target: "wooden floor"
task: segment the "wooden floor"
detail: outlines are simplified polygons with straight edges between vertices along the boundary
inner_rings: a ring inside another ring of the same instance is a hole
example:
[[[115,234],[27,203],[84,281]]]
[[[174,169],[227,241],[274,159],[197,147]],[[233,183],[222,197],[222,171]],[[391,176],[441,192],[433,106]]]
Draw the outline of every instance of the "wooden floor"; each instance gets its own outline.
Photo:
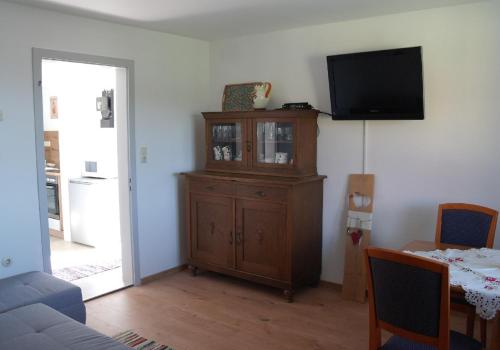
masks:
[[[286,303],[278,290],[207,272],[193,278],[186,270],[175,274],[139,287],[131,288],[87,302],[87,325],[110,336],[126,330],[133,330],[146,337],[170,346],[177,350],[229,350],[250,349],[254,350],[279,349],[340,349],[362,350],[368,348],[368,305],[341,300],[339,291],[332,287],[323,285],[317,288],[306,288],[297,292],[294,304]]]

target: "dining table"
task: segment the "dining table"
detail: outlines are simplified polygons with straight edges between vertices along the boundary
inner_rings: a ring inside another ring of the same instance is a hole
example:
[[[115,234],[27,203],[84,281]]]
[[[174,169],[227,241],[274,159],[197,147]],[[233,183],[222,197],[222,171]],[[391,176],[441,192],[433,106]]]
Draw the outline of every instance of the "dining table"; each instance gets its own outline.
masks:
[[[500,276],[500,266],[497,262],[500,255],[500,251],[498,250],[484,248],[478,249],[465,246],[418,240],[419,241],[413,241],[403,246],[401,250],[417,255],[433,259],[453,265],[450,269],[450,293],[455,297],[461,297],[469,303],[476,302],[473,297],[474,293],[478,294],[478,299],[486,295],[489,299],[489,308],[484,305],[472,304],[476,306],[476,311],[480,316],[488,320],[487,350],[500,350],[500,311],[497,306],[491,306],[492,302],[500,302],[500,279],[491,276]],[[474,269],[476,257],[485,261],[481,269]],[[483,285],[478,286],[476,282],[484,279]],[[469,283],[476,283],[472,289]],[[487,270],[487,275],[481,272]],[[488,260],[492,255],[493,259]],[[486,266],[489,261],[490,266]],[[492,260],[496,263],[490,263]]]

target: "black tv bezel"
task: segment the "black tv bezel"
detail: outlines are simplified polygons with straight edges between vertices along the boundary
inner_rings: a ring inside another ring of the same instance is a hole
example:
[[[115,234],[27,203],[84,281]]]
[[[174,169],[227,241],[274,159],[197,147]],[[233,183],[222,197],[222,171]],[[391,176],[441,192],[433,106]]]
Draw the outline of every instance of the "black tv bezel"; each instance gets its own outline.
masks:
[[[327,56],[327,66],[329,82],[330,97],[332,112],[332,119],[341,121],[358,120],[424,120],[425,116],[424,82],[423,78],[422,49],[421,45],[420,46],[412,47],[392,49],[381,50],[341,54]],[[402,51],[404,52],[417,50],[420,57],[420,64],[419,68],[420,72],[422,88],[422,111],[409,113],[401,112],[388,113],[386,112],[369,112],[357,114],[340,115],[336,113],[338,108],[336,104],[335,93],[335,82],[333,70],[331,67],[334,64],[335,60],[342,59],[348,59],[352,57],[382,55],[387,55]]]

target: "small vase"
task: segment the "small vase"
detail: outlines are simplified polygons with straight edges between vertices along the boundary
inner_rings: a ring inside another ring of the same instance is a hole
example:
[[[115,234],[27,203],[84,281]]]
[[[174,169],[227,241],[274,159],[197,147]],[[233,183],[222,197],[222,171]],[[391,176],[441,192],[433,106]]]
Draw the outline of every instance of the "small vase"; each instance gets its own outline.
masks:
[[[272,87],[271,83],[267,82],[261,84],[255,85],[255,96],[253,100],[253,108],[256,109],[265,109],[267,106],[269,102],[270,96],[270,94]]]

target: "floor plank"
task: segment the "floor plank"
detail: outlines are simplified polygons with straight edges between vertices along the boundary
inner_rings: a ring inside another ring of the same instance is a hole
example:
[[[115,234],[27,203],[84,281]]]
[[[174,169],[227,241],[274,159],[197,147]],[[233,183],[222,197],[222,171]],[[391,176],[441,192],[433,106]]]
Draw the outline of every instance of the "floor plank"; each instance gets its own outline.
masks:
[[[88,326],[110,336],[129,329],[179,350],[287,349],[291,350],[318,349],[358,350],[368,348],[368,305],[343,300],[339,290],[326,286],[299,290],[293,304],[286,303],[279,290],[207,272],[195,277],[184,271],[138,287],[131,288],[87,302]],[[462,319],[454,318],[453,325],[462,328]]]

